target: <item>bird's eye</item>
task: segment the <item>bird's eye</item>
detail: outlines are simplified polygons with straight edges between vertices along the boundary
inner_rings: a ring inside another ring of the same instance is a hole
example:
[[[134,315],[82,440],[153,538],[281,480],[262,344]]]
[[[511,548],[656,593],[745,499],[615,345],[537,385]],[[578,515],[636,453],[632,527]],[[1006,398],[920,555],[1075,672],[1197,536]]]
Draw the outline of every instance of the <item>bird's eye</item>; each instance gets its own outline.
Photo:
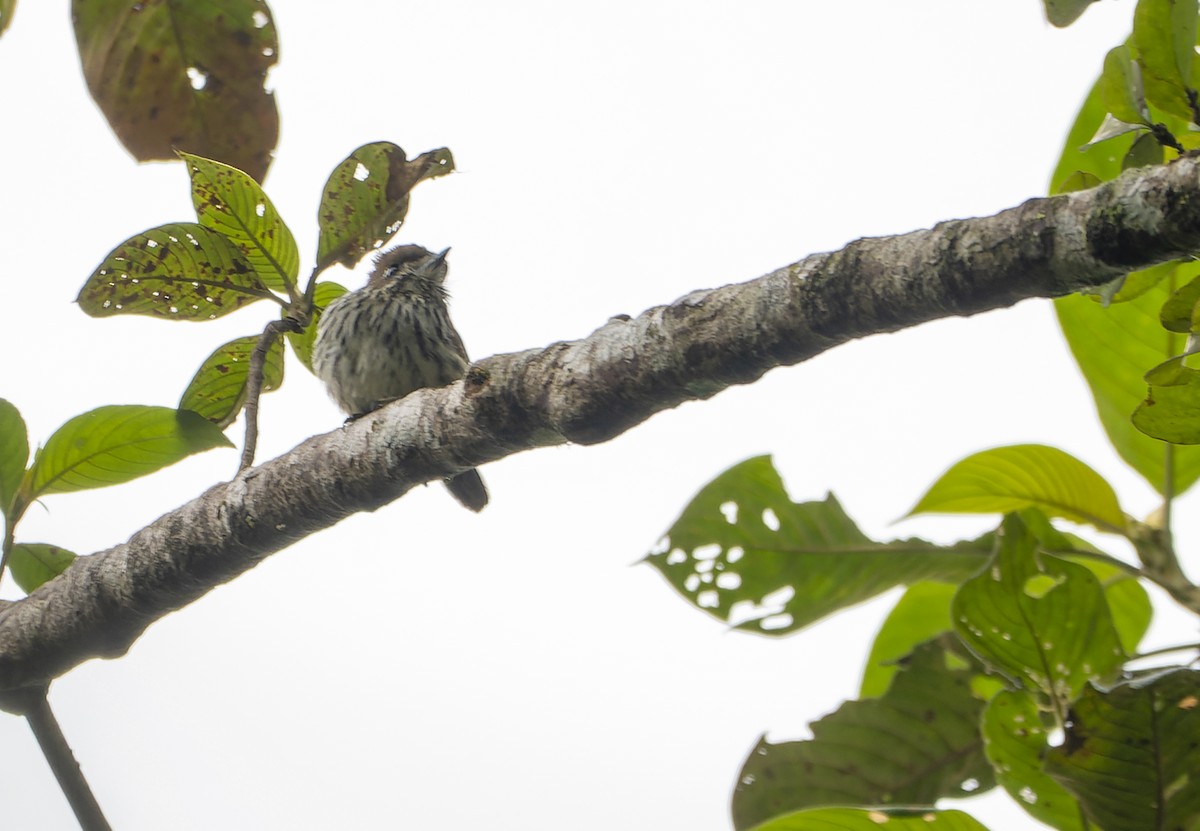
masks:
[[[385,269],[384,274],[384,278],[386,279],[395,277],[398,270],[398,266],[394,265],[390,265]]]

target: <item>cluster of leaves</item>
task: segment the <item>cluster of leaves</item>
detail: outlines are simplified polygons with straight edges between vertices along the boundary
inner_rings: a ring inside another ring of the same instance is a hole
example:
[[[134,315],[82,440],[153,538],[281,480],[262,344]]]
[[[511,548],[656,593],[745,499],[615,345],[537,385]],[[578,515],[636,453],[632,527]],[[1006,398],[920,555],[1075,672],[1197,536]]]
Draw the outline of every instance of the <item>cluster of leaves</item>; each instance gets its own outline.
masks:
[[[731,804],[735,828],[775,831],[878,827],[984,828],[962,812],[936,809],[938,799],[969,796],[1000,786],[1035,819],[1060,830],[1200,829],[1200,781],[1193,770],[1200,741],[1200,671],[1182,665],[1140,669],[1132,661],[1153,614],[1142,580],[1156,583],[1200,615],[1199,591],[1182,576],[1168,526],[1172,501],[1200,478],[1200,439],[1200,378],[1185,362],[1200,342],[1200,263],[1191,258],[1133,273],[1095,296],[1056,300],[1059,320],[1114,448],[1163,495],[1164,508],[1145,523],[1125,514],[1112,487],[1086,464],[1056,448],[1034,445],[1003,447],[976,454],[951,467],[916,504],[912,513],[1004,513],[996,531],[946,547],[918,539],[875,542],[862,533],[832,496],[821,502],[793,503],[768,457],[750,459],[721,474],[698,493],[647,559],[690,604],[740,630],[783,636],[894,587],[906,588],[874,640],[857,698],[812,725],[812,740],[775,743],[761,740],[744,763]],[[1111,52],[1073,127],[1053,179],[1053,193],[1097,185],[1132,167],[1163,163],[1166,155],[1200,147],[1195,73],[1197,0],[1139,0],[1130,41]],[[1131,565],[1052,525],[1052,519],[1082,524],[1132,543],[1141,565]],[[1047,14],[1056,26],[1073,22],[1092,0],[1046,0]]]
[[[1102,289],[1095,297],[1069,297],[1056,302],[1062,327],[1091,385],[1104,425],[1124,459],[1153,481],[1162,481],[1149,468],[1162,467],[1160,442],[1144,442],[1128,436],[1130,426],[1154,439],[1179,445],[1200,444],[1200,372],[1188,366],[1188,359],[1200,346],[1200,261],[1193,257],[1131,273]],[[1165,156],[1200,149],[1200,110],[1197,103],[1200,58],[1196,54],[1198,6],[1196,0],[1140,0],[1135,10],[1133,32],[1127,42],[1107,53],[1102,73],[1079,111],[1051,183],[1052,194],[1096,186],[1131,168],[1163,163]],[[1098,340],[1123,357],[1119,362],[1098,353],[1090,343]],[[1139,373],[1140,389],[1125,376]]]
[[[49,543],[15,543],[15,527],[31,503],[45,495],[78,491],[122,483],[158,470],[192,454],[215,447],[232,445],[219,428],[191,411],[135,405],[101,407],[71,419],[51,435],[29,464],[29,443],[25,424],[16,406],[0,398],[0,511],[5,521],[5,534],[0,562],[0,575],[8,565],[17,584],[28,592],[62,572],[76,556],[72,552]]]

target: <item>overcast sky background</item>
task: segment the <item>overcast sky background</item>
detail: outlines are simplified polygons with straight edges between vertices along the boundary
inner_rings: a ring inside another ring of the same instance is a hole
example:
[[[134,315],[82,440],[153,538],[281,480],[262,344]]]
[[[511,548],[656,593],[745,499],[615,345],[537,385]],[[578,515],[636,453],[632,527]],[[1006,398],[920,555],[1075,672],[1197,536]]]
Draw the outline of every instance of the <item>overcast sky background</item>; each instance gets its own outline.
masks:
[[[193,829],[728,829],[728,798],[741,762],[762,731],[787,739],[855,693],[869,641],[894,594],[780,641],[731,632],[685,604],[641,558],[705,481],[752,454],[771,453],[798,501],[834,492],[869,535],[957,539],[995,524],[988,518],[928,518],[893,524],[948,465],[977,449],[1026,441],[1056,445],[1084,459],[1114,483],[1128,512],[1143,516],[1156,505],[1152,492],[1109,449],[1045,301],[857,342],[706,402],[686,404],[602,446],[537,450],[484,468],[493,504],[474,517],[435,486],[311,537],[151,628],[123,660],[87,663],[53,685],[51,701],[114,829]],[[1127,35],[1133,1],[1099,3],[1069,30],[1051,29],[1038,2],[620,2],[605,4],[345,1],[334,5],[274,0],[282,60],[273,75],[283,130],[266,189],[299,240],[306,275],[316,249],[315,211],[328,172],[357,145],[387,138],[414,154],[448,145],[460,172],[419,187],[398,241],[451,247],[452,313],[473,357],[583,337],[616,313],[634,314],[694,290],[747,279],[863,236],[902,233],[946,219],[990,214],[1043,193],[1065,133],[1107,50]],[[198,363],[220,342],[258,331],[275,310],[264,303],[207,325],[85,317],[71,301],[106,252],[144,228],[194,217],[181,164],[134,165],[91,102],[80,74],[66,2],[22,2],[0,45],[5,162],[0,168],[1,395],[20,407],[36,443],[73,415],[113,402],[174,405]],[[237,453],[216,450],[131,485],[45,499],[18,528],[18,539],[99,552],[235,471]],[[23,720],[0,716],[0,828],[71,829],[75,824]],[[343,419],[317,382],[293,362],[284,388],[263,401],[259,459],[269,459]],[[996,829],[1040,828],[999,795],[961,804]],[[1194,620],[1175,612],[1162,617],[1151,643],[1195,640]],[[1194,511],[1177,511],[1177,537],[1186,554],[1200,541]],[[357,288],[365,273],[338,270],[328,276]]]

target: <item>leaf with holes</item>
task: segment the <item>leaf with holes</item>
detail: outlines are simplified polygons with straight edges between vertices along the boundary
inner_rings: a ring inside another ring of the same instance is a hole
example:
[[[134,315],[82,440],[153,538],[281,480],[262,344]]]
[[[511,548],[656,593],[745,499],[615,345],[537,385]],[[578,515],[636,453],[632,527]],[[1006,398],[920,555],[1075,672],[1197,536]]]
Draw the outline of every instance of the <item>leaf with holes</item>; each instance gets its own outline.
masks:
[[[193,411],[223,429],[234,421],[244,405],[251,356],[261,337],[256,335],[235,339],[217,348],[203,363],[185,390],[179,404],[179,409]],[[282,383],[284,372],[283,341],[277,337],[266,355],[263,369],[262,392],[277,390]]]
[[[390,142],[376,142],[361,146],[335,168],[325,185],[318,215],[320,233],[317,260],[319,270],[336,262],[352,268],[366,252],[379,248],[396,233],[407,214],[410,190],[423,180],[445,175],[454,170],[453,157],[448,149],[443,148],[427,152],[411,160],[407,159],[404,150]]]
[[[286,335],[296,356],[307,369],[312,373],[312,352],[316,339],[320,317],[325,308],[334,300],[348,291],[345,287],[331,281],[322,281],[317,284],[314,291],[313,302],[314,307],[310,323],[301,333],[289,332]]]
[[[224,235],[240,249],[265,286],[294,295],[299,268],[299,253],[294,237],[259,184],[244,172],[228,165],[186,153],[179,153],[188,167],[192,185],[192,200],[200,224]]]
[[[1196,774],[1197,749],[1200,745],[1200,671],[1179,668],[1120,684],[1106,691],[1089,686],[1071,711],[1064,744],[1049,751],[1045,770],[1075,796],[1091,821],[1106,831],[1131,831],[1189,829],[1200,827],[1200,778]]]
[[[1133,654],[1149,627],[1153,614],[1149,596],[1134,573],[1118,565],[1108,554],[1084,539],[1054,527],[1042,513],[1029,508],[1019,514],[1026,527],[1038,541],[1039,550],[1086,568],[1096,577],[1102,587],[1111,617],[1120,639],[1123,650],[1128,654]],[[1110,557],[1108,562],[1088,554]]]
[[[31,500],[47,494],[71,492],[123,483],[166,467],[190,455],[213,448],[234,446],[215,425],[191,411],[139,405],[113,405],[99,408],[71,419],[56,431],[38,452],[26,478]]]
[[[29,454],[29,448],[26,425],[16,407],[4,399],[0,399],[0,514],[7,516],[24,474]]]
[[[101,317],[123,314],[143,314],[175,320],[203,321],[223,316],[260,299],[273,298],[241,251],[224,235],[194,223],[177,223],[149,230],[124,242],[110,253],[86,282],[77,299],[83,311],[92,316]]]
[[[953,465],[929,490],[909,513],[1003,513],[1034,506],[1048,515],[1091,524],[1104,531],[1124,533],[1125,519],[1112,487],[1091,468],[1063,451],[1042,445],[1018,445],[997,448],[972,455]]]
[[[1024,691],[1002,690],[991,699],[984,711],[981,724],[986,754],[997,774],[997,781],[1012,796],[1013,800],[1037,820],[1061,831],[1087,831],[1078,803],[1070,793],[1042,770],[1042,760],[1049,746],[1049,733],[1052,728],[1044,722],[1045,716],[1034,696]]]
[[[62,573],[76,558],[76,554],[57,546],[41,543],[16,543],[12,549],[9,560],[9,570],[14,580],[21,589],[28,593]]]
[[[1126,659],[1098,580],[1087,568],[1036,551],[1036,540],[1018,516],[1012,514],[1004,519],[996,553],[988,568],[961,586],[952,603],[952,617],[959,636],[975,653],[995,668],[1056,700],[1062,713],[1088,681],[1111,677]]]
[[[994,786],[994,773],[984,756],[978,724],[984,704],[972,691],[972,682],[984,671],[955,638],[949,636],[923,645],[905,660],[884,697],[844,703],[837,711],[811,724],[812,739],[774,744],[762,739],[743,764],[733,798],[732,811],[735,828],[746,829],[783,814],[800,809],[831,805],[894,805],[933,806],[938,799],[979,793]]]
[[[821,502],[793,503],[767,455],[746,460],[717,477],[697,494],[655,549],[645,558],[681,594],[700,609],[739,628],[770,635],[791,633],[829,614],[864,601],[890,588],[924,580],[961,581],[985,564],[991,545],[967,542],[949,548],[916,539],[879,543],[865,537],[832,496]]]
[[[231,164],[261,181],[265,176],[278,135],[279,120],[273,94],[264,89],[268,72],[278,59],[278,41],[270,10],[264,0],[207,0],[203,2],[127,2],[123,0],[72,0],[72,17],[84,75],[90,92],[121,141],[138,161],[173,159],[178,148]]]
[[[960,811],[910,810],[887,808],[816,808],[789,814],[775,818],[755,827],[752,831],[882,831],[975,831],[987,831],[986,827],[969,815]]]

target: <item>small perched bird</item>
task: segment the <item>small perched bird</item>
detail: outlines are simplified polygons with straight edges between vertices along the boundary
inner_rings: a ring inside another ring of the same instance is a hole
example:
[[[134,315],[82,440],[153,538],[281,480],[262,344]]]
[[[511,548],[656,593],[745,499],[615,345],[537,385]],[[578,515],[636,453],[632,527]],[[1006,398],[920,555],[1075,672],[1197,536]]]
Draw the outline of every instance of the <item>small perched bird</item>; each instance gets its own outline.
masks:
[[[448,248],[435,255],[419,245],[402,245],[378,255],[366,286],[335,299],[321,314],[312,358],[315,373],[326,385],[333,400],[353,419],[421,388],[445,386],[465,376],[469,361],[462,342],[449,317],[444,281],[448,271],[446,260]],[[449,491],[466,507],[478,513],[488,502],[488,493],[477,470],[471,469],[445,481]]]

